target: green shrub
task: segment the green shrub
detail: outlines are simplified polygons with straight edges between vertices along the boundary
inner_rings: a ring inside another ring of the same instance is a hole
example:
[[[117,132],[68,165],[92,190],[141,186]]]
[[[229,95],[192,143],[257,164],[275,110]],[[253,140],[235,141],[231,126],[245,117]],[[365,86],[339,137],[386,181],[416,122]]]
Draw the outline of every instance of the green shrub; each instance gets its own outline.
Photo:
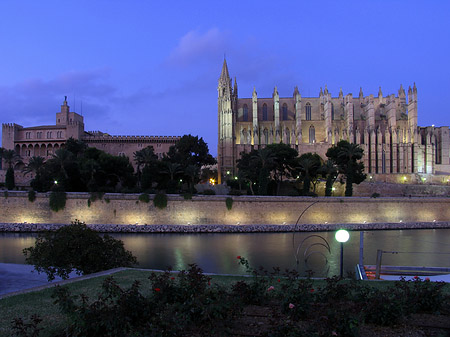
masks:
[[[102,200],[104,193],[105,192],[90,192],[90,197],[89,199],[93,202],[95,202],[97,200]]]
[[[160,209],[163,209],[167,207],[167,195],[163,193],[160,193],[156,194],[153,200],[153,202],[154,206]]]
[[[34,202],[36,199],[36,192],[32,189],[28,191],[28,199],[30,202]]]
[[[192,194],[190,193],[184,193],[183,196],[184,200],[191,200],[192,198]]]
[[[7,199],[9,195],[7,190],[5,190],[4,193],[4,198]]]
[[[380,197],[380,194],[375,192],[375,194],[374,192],[371,196],[371,198],[376,198]]]
[[[129,267],[137,263],[136,258],[128,251],[124,249],[123,242],[115,239],[107,235],[101,236],[97,233],[76,219],[71,225],[64,226],[55,231],[49,231],[39,235],[34,246],[24,249],[23,252],[26,258],[26,263],[33,265],[36,271],[46,273],[48,280],[53,280],[56,275],[66,280],[73,270],[78,274],[88,274],[100,271],[123,266]]]
[[[227,197],[225,201],[227,209],[230,210],[232,209],[233,201],[234,200],[230,197]]]
[[[15,181],[14,172],[13,168],[8,168],[6,172],[5,179],[5,186],[7,189],[8,190],[13,190],[15,186]]]
[[[108,205],[110,203],[110,199],[108,198],[104,198],[104,200]]]
[[[150,199],[150,198],[149,194],[145,193],[143,193],[139,195],[139,201],[147,203],[149,203]]]
[[[91,205],[91,200],[90,197],[87,201],[87,204],[89,208]]]
[[[62,191],[52,191],[50,194],[49,201],[50,209],[56,212],[65,208],[66,201],[67,197],[66,193]]]
[[[204,190],[203,194],[206,195],[214,195],[216,194],[214,190],[209,189],[205,189],[207,190]]]

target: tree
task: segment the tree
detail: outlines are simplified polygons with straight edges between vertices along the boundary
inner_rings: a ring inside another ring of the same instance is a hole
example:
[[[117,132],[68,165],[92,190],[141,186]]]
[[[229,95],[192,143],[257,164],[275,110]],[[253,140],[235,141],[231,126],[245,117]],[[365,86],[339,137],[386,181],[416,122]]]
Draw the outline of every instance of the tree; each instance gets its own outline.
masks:
[[[274,161],[275,157],[274,153],[267,148],[259,149],[256,153],[252,158],[250,165],[255,167],[259,167],[258,184],[258,195],[267,195],[268,191],[268,187],[270,179],[270,172],[273,166]]]
[[[308,195],[310,192],[310,185],[313,180],[317,179],[322,160],[318,154],[312,153],[303,154],[298,158],[297,163],[300,176],[303,182],[303,195]]]
[[[238,175],[239,180],[242,180],[248,183],[251,194],[254,195],[255,193],[253,189],[253,185],[259,186],[259,175],[261,171],[261,165],[262,161],[258,156],[258,150],[253,150],[248,153],[242,152],[241,154],[241,158],[237,161]]]
[[[24,174],[33,173],[33,178],[31,182],[31,185],[34,190],[42,191],[41,177],[42,171],[44,167],[45,163],[45,159],[43,157],[37,156],[33,156],[26,165],[22,171]]]
[[[151,176],[153,170],[149,169],[149,166],[155,166],[155,164],[158,159],[157,155],[154,152],[153,146],[149,146],[141,150],[134,152],[134,160],[136,164],[137,168],[137,175],[138,183],[142,186],[143,173],[141,168],[144,168],[146,175],[145,179],[146,183],[143,189],[150,187],[146,185],[151,185],[153,180]]]
[[[325,192],[325,196],[331,196],[332,194],[332,188],[338,174],[338,169],[335,163],[331,160],[327,160],[321,167],[319,171],[326,179]]]
[[[66,280],[73,270],[80,275],[88,274],[118,267],[129,267],[138,263],[136,259],[129,251],[124,249],[123,242],[115,239],[108,235],[101,236],[97,233],[76,219],[71,225],[64,226],[55,231],[49,231],[39,235],[34,246],[34,247],[25,248],[23,252],[26,258],[26,263],[33,265],[36,271],[46,273],[49,281],[53,280],[56,275]]]
[[[189,135],[183,135],[180,139],[174,146],[171,146],[167,155],[168,159],[172,162],[175,162],[180,164],[185,168],[190,165],[194,165],[200,167],[207,165],[212,165],[216,163],[215,159],[209,154],[209,150],[207,145],[201,137]]]
[[[274,157],[273,161],[273,165],[271,165],[271,172],[277,184],[277,196],[279,193],[283,177],[289,178],[293,177],[294,167],[295,169],[296,164],[295,162],[298,155],[297,151],[288,145],[283,143],[277,144],[271,144],[266,147],[265,150],[272,152]]]
[[[360,161],[363,156],[363,149],[356,144],[344,140],[340,140],[337,144],[330,148],[328,150],[326,154],[338,167],[339,172],[345,176],[346,181],[345,196],[352,196],[353,190],[353,184],[358,184],[365,180],[366,176],[364,173],[364,164]]]
[[[2,148],[1,155],[8,167],[5,177],[5,185],[8,190],[10,190],[14,189],[15,185],[14,168],[14,164],[20,161],[21,159],[19,155],[13,150],[6,150]]]

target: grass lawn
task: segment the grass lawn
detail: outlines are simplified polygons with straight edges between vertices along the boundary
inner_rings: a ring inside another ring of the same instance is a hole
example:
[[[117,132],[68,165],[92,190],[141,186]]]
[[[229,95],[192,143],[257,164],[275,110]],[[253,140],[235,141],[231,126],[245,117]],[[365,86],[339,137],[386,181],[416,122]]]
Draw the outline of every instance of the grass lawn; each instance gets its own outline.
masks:
[[[38,314],[43,320],[41,326],[46,329],[40,336],[48,336],[57,331],[61,331],[65,324],[65,316],[59,313],[58,306],[54,305],[51,296],[53,291],[53,287],[47,289],[35,292],[8,297],[0,300],[0,336],[13,336],[11,329],[11,323],[14,318],[21,317],[27,321],[31,315]],[[113,274],[114,278],[120,286],[128,287],[136,280],[141,282],[141,291],[144,295],[150,292],[150,283],[147,279],[152,272],[146,271],[130,269]],[[73,294],[86,294],[89,298],[94,299],[100,291],[102,282],[109,276],[102,276],[95,278],[89,279],[68,284],[67,286]],[[247,278],[236,276],[212,276],[211,287],[215,284],[230,285],[239,280],[245,279],[250,280]],[[380,282],[372,281],[368,283],[373,287],[384,288],[393,285],[394,282],[386,281]],[[319,288],[325,285],[325,280],[314,280],[314,288]],[[444,290],[445,294],[450,294],[450,285],[446,284]]]

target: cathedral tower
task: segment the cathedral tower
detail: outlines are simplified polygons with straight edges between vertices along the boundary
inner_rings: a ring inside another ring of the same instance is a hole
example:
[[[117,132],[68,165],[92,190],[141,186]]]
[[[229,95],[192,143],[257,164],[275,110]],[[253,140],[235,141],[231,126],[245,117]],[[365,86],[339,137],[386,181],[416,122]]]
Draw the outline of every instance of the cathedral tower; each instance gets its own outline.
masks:
[[[234,175],[235,159],[234,133],[235,115],[233,112],[233,107],[237,100],[237,85],[235,82],[235,88],[233,92],[231,82],[226,61],[224,58],[222,70],[218,83],[218,159],[218,184],[222,183],[222,176],[230,174]]]

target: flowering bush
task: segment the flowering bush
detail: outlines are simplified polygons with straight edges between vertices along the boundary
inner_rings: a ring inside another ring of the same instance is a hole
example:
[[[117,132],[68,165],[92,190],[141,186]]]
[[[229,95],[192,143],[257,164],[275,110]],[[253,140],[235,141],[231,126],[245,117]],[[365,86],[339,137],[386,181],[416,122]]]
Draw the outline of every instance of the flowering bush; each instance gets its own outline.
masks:
[[[152,273],[149,279],[149,290],[145,293],[141,292],[140,283],[135,281],[129,289],[121,288],[111,276],[105,280],[100,294],[94,300],[82,295],[75,297],[66,288],[57,287],[53,296],[68,320],[68,327],[59,335],[78,336],[224,336],[249,334],[236,332],[243,325],[255,330],[255,335],[280,336],[359,336],[359,326],[366,323],[381,325],[394,325],[411,312],[438,310],[444,306],[443,311],[449,311],[448,300],[442,293],[442,284],[416,278],[412,281],[397,282],[395,286],[381,290],[367,286],[365,282],[330,278],[323,287],[319,287],[309,278],[299,278],[296,271],[280,272],[277,267],[270,273],[262,269],[253,269],[244,257],[237,256],[238,262],[253,274],[252,278],[244,278],[228,287],[211,284],[211,279],[195,264],[191,264],[187,270],[176,273],[169,269],[162,273]],[[36,316],[30,320],[15,320],[15,329],[19,335],[40,330],[40,318]],[[266,319],[256,313],[257,324],[250,324],[247,312],[253,308],[266,309]],[[258,331],[260,324],[271,324],[270,331]]]

